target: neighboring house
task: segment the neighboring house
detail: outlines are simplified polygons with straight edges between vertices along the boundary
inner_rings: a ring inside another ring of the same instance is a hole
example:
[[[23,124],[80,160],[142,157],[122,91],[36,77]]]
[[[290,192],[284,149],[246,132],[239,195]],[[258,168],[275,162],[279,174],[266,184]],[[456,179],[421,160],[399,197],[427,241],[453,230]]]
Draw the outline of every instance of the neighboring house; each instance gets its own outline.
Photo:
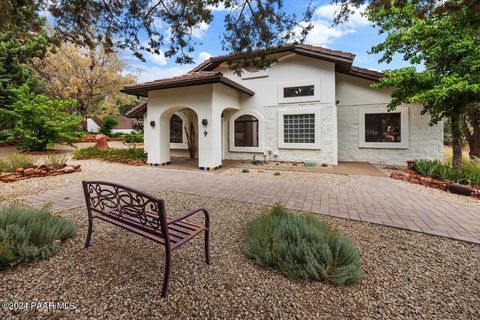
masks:
[[[148,162],[153,165],[170,163],[170,149],[185,144],[184,128],[187,122],[194,122],[197,134],[199,168],[211,170],[220,167],[223,159],[252,159],[254,155],[259,159],[298,161],[310,160],[335,165],[340,161],[366,161],[375,163],[404,164],[406,160],[422,158],[429,159],[443,159],[443,123],[429,127],[430,116],[421,114],[421,105],[402,105],[392,112],[388,112],[386,107],[390,100],[390,89],[374,90],[369,86],[381,77],[382,73],[353,66],[354,54],[302,44],[295,44],[278,48],[273,51],[279,60],[267,70],[245,70],[240,77],[229,70],[227,62],[234,58],[230,55],[210,58],[185,75],[125,87],[121,92],[149,98],[147,102],[130,110],[138,117],[144,116],[145,149],[148,154]]]
[[[136,131],[134,127],[135,121],[128,117],[124,116],[118,116],[114,117],[119,123],[111,130],[112,134],[119,133],[131,133]],[[99,132],[103,122],[97,117],[93,117],[91,118],[87,118],[87,131],[90,132],[95,133]]]

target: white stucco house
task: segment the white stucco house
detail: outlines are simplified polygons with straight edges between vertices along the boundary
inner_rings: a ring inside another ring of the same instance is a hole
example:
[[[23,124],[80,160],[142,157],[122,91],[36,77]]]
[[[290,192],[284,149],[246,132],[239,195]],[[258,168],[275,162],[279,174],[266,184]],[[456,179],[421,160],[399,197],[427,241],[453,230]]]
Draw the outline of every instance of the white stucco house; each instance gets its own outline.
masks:
[[[390,100],[390,91],[374,89],[369,86],[381,77],[382,73],[353,66],[354,54],[303,44],[293,44],[271,50],[278,61],[266,70],[245,70],[240,77],[229,69],[228,62],[235,57],[229,55],[210,58],[185,75],[138,84],[125,87],[122,92],[139,96],[148,97],[148,101],[130,110],[129,116],[144,118],[145,150],[148,154],[148,162],[153,165],[163,165],[171,162],[170,150],[174,148],[186,148],[185,126],[192,121],[196,129],[198,149],[198,165],[201,170],[211,170],[221,167],[223,159],[252,159],[254,155],[259,159],[294,161],[312,161],[336,165],[341,161],[364,161],[389,164],[405,164],[406,160],[422,158],[429,159],[443,159],[443,124],[429,126],[430,116],[421,114],[421,105],[403,105],[389,113],[386,107]]]

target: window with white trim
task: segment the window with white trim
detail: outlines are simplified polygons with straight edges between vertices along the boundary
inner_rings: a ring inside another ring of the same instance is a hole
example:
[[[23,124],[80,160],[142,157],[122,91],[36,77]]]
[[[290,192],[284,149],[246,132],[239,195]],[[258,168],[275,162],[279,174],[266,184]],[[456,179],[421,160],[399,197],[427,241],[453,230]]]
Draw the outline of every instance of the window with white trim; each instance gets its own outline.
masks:
[[[173,114],[170,119],[170,143],[183,143],[183,121],[178,115],[174,114]]]
[[[396,110],[390,112],[384,107],[359,107],[359,147],[364,148],[409,148],[409,142],[408,107],[397,107]]]
[[[235,147],[258,147],[259,143],[258,130],[259,126],[259,122],[257,118],[251,115],[242,115],[235,120],[234,129],[235,139],[234,143]]]
[[[290,103],[305,102],[320,101],[320,80],[307,80],[305,81],[298,81],[283,83],[278,83],[278,88],[277,97],[278,103]]]
[[[278,111],[278,147],[288,149],[320,149],[321,145],[320,126],[321,116],[319,107],[300,107],[298,108],[284,109]]]
[[[365,114],[365,142],[384,142],[401,143],[401,115],[398,111],[394,113],[373,113]]]
[[[284,138],[284,143],[315,143],[315,114],[283,114]]]
[[[314,85],[307,85],[305,86],[284,87],[283,90],[283,97],[286,98],[299,97],[310,96],[314,96],[315,90],[315,89]]]

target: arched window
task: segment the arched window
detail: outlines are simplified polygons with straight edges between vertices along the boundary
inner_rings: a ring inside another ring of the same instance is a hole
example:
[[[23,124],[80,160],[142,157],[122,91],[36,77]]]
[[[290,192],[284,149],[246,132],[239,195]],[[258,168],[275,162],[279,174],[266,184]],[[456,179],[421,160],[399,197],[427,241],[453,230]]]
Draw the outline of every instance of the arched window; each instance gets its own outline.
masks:
[[[170,120],[170,143],[183,143],[183,131],[182,133],[183,127],[183,122],[181,118],[177,115],[173,114]]]
[[[257,118],[251,115],[244,115],[239,117],[235,120],[234,127],[234,143],[235,147],[258,147],[259,143],[259,122]]]

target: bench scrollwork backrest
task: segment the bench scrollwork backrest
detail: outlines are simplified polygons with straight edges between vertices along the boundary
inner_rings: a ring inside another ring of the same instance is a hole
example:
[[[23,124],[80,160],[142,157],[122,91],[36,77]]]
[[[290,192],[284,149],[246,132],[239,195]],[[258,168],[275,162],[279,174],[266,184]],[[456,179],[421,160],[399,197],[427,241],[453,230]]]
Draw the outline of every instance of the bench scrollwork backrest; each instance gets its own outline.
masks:
[[[166,235],[168,238],[168,233],[166,213],[164,201],[140,191],[132,188],[112,183],[99,181],[84,181],[83,186],[89,215],[101,216],[103,215],[130,225],[141,228],[155,229],[161,231],[162,235]]]

